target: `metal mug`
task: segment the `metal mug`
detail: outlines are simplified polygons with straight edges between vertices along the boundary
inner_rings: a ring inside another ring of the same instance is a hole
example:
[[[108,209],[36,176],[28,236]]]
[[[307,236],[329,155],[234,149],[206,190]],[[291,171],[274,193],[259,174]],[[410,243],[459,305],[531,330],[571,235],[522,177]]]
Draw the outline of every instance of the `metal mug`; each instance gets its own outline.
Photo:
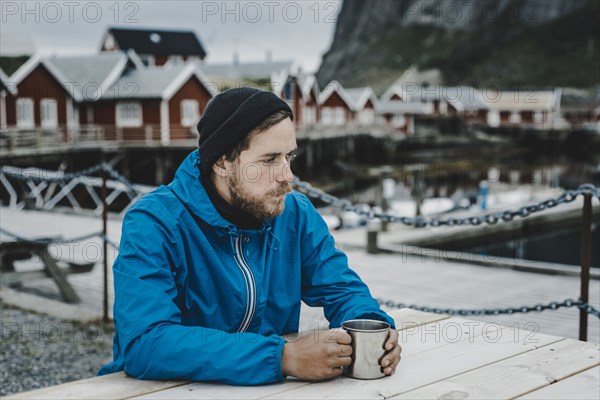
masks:
[[[342,324],[343,329],[346,330],[352,339],[351,345],[353,352],[351,357],[353,361],[348,367],[344,368],[344,374],[349,377],[361,379],[377,379],[385,376],[379,363],[385,352],[384,346],[389,334],[390,325],[385,322],[367,319],[348,320]]]

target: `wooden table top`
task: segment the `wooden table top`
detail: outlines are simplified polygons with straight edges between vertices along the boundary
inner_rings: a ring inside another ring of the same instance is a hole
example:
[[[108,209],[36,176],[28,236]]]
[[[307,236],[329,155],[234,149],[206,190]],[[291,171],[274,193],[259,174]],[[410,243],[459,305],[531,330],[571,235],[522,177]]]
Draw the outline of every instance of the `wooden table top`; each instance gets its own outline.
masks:
[[[402,360],[393,376],[375,380],[360,380],[343,377],[321,382],[305,382],[290,378],[279,384],[244,387],[213,383],[173,381],[141,381],[119,373],[77,381],[5,397],[7,399],[192,399],[252,399],[261,398],[316,399],[332,398],[341,399],[429,399],[433,398],[458,399],[599,399],[600,387],[600,345],[543,334],[532,330],[533,326],[501,326],[497,324],[425,313],[403,308],[390,314],[395,318],[403,349]]]

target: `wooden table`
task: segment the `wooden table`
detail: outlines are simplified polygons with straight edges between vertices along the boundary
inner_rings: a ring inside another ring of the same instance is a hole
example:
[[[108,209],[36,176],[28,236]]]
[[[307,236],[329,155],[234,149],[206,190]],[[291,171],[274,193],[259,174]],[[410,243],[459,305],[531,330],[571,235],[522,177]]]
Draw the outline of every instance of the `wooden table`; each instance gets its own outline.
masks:
[[[455,399],[503,399],[510,398],[533,399],[600,399],[600,345],[533,332],[525,327],[506,327],[494,324],[403,309],[392,313],[398,327],[403,348],[403,357],[394,376],[375,380],[359,380],[343,377],[323,382],[309,383],[289,378],[283,383],[251,387],[242,387],[213,383],[170,381],[141,381],[119,373],[69,383],[14,395],[5,399],[120,399],[125,398],[148,399],[252,399],[261,398],[316,399],[330,398],[341,399],[428,399],[432,398]]]
[[[66,278],[68,274],[73,274],[90,272],[94,266],[93,262],[83,264],[79,264],[74,262],[68,262],[66,267],[61,267],[58,263],[50,254],[48,250],[48,244],[42,243],[19,241],[10,241],[6,242],[0,242],[0,272],[2,275],[2,283],[9,286],[15,285],[35,279],[50,277],[56,283],[60,293],[64,300],[69,303],[79,303],[80,299],[76,292]],[[32,271],[16,271],[14,265],[15,261],[21,261],[30,259],[37,256],[42,263],[41,269]]]

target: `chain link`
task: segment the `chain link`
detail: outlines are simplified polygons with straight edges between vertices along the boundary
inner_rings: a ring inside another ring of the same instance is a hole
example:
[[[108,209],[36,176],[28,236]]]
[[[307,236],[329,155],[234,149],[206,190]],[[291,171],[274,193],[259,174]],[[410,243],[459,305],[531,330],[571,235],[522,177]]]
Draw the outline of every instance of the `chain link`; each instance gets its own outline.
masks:
[[[548,310],[557,310],[561,308],[565,308],[576,307],[595,317],[600,318],[600,312],[589,304],[582,301],[581,299],[577,300],[567,299],[561,302],[554,301],[547,304],[538,304],[531,306],[513,307],[489,309],[462,309],[440,308],[420,306],[413,304],[396,303],[389,300],[376,299],[380,305],[384,305],[390,308],[394,308],[398,309],[405,308],[431,313],[452,315],[469,316],[475,316],[511,314],[519,313],[540,312]]]
[[[300,180],[296,177],[292,183],[296,187],[311,197],[318,199],[327,204],[346,211],[351,211],[370,219],[377,218],[387,222],[399,222],[406,225],[418,227],[458,226],[467,225],[495,224],[501,220],[505,222],[510,222],[516,217],[526,218],[534,213],[566,203],[574,201],[579,195],[590,195],[600,199],[600,189],[591,184],[581,184],[577,190],[567,190],[556,198],[545,200],[533,205],[524,206],[517,210],[508,210],[491,213],[480,216],[475,216],[460,218],[439,219],[435,218],[426,219],[419,216],[413,218],[398,216],[380,212],[375,212],[373,208],[364,203],[356,205],[346,199],[341,199],[312,186],[310,183]],[[21,180],[30,180],[62,183],[83,177],[104,172],[113,179],[125,185],[130,192],[136,195],[140,193],[127,179],[120,174],[106,161],[75,173],[61,173],[60,176],[46,177],[40,175],[28,174],[10,167],[0,166],[0,173]]]
[[[399,222],[406,225],[418,227],[422,227],[431,226],[435,227],[442,226],[480,225],[483,223],[494,224],[500,221],[508,222],[512,221],[516,217],[525,218],[534,213],[566,203],[573,202],[579,195],[590,195],[600,199],[600,189],[591,184],[581,184],[577,190],[568,190],[555,198],[542,201],[536,204],[521,207],[517,210],[508,210],[491,213],[480,216],[474,216],[462,218],[454,218],[442,219],[434,218],[426,219],[419,216],[412,218],[393,215],[385,213],[377,213],[369,206],[365,204],[354,205],[349,201],[345,199],[341,199],[326,193],[320,189],[313,187],[310,183],[302,181],[296,178],[293,182],[294,186],[308,195],[334,207],[342,209],[346,211],[352,211],[360,215],[366,216],[370,219],[377,218],[387,222]]]

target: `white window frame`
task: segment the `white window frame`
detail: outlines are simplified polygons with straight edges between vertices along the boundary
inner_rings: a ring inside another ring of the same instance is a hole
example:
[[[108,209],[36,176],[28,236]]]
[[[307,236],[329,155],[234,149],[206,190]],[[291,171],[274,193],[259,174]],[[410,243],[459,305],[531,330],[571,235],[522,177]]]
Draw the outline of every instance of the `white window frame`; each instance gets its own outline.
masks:
[[[168,65],[181,65],[185,63],[183,56],[179,55],[171,55],[173,56],[169,56],[168,61],[170,64]]]
[[[375,113],[373,109],[371,108],[365,108],[360,111],[358,115],[359,123],[366,125],[373,124],[375,121]]]
[[[334,110],[334,125],[343,125],[346,123],[345,112],[345,111],[343,107],[335,107]]]
[[[181,125],[185,127],[191,127],[195,125],[198,121],[200,116],[199,107],[199,101],[192,99],[183,99],[180,104],[181,120]]]
[[[324,107],[323,109],[322,107],[321,117],[321,121],[323,125],[333,125],[333,114],[334,116],[333,109],[330,107]]]
[[[43,129],[54,129],[58,128],[58,103],[56,99],[50,98],[44,98],[40,100],[40,124]]]
[[[406,126],[406,119],[404,115],[400,114],[394,114],[392,118],[391,123],[394,128],[402,128]]]
[[[124,128],[141,127],[143,124],[143,117],[142,106],[141,102],[133,101],[126,101],[124,102],[118,102],[115,107],[116,113],[116,126],[119,127]],[[124,115],[124,113],[131,113],[131,115]],[[131,109],[127,110],[126,107],[131,107]]]
[[[519,112],[517,111],[513,111],[509,116],[509,123],[516,124],[521,123],[521,116]]]
[[[302,114],[303,123],[308,124],[312,124],[316,122],[316,111],[315,107],[311,106],[307,106],[303,105],[303,109]]]
[[[16,107],[17,127],[23,129],[29,129],[35,127],[34,113],[34,100],[31,98],[18,98],[16,101]],[[23,114],[24,107],[27,107],[26,119],[23,119],[24,115]]]
[[[493,110],[492,110],[487,113],[487,124],[491,127],[496,127],[500,126],[501,122],[501,119],[499,111]]]

